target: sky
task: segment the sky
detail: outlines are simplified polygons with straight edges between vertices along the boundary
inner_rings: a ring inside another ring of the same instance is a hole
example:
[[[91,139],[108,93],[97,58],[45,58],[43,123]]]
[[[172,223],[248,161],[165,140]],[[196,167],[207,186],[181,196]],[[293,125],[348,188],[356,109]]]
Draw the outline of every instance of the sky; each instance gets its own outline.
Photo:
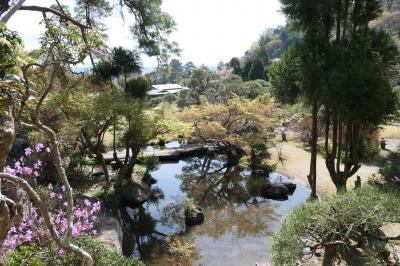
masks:
[[[279,0],[163,0],[162,9],[173,17],[178,26],[176,30],[169,38],[177,42],[182,50],[181,56],[177,58],[184,62],[191,61],[198,65],[216,66],[220,61],[227,62],[233,57],[243,55],[244,53],[266,28],[274,27],[285,24],[285,17],[279,12],[280,7]],[[27,50],[39,47],[38,41],[45,28],[40,24],[41,14],[37,12],[19,11],[9,20],[8,27],[18,32],[24,40]],[[125,20],[117,13],[105,20],[108,30],[109,39],[106,44],[110,47],[122,46],[129,49],[133,49],[135,45],[134,39],[129,30],[130,22],[134,19],[125,13]],[[143,63],[145,67],[155,67],[157,64],[155,59],[143,57]],[[49,5],[56,2],[53,0],[41,0],[39,5]],[[37,5],[37,0],[27,0],[25,5]],[[73,0],[60,0],[61,3],[72,6]]]

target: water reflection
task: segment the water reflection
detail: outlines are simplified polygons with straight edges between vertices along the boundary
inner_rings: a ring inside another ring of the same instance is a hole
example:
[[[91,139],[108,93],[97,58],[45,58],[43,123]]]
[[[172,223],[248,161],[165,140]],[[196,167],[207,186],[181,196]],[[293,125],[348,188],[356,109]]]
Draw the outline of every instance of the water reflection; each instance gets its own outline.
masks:
[[[238,166],[227,166],[222,157],[195,158],[175,164],[163,164],[158,171],[151,173],[158,180],[157,187],[161,188],[165,194],[165,198],[155,203],[147,203],[138,209],[121,208],[121,215],[124,221],[124,254],[133,254],[144,259],[147,265],[172,265],[173,261],[168,256],[166,248],[167,235],[177,235],[195,244],[198,259],[192,265],[255,265],[255,263],[265,263],[268,259],[270,236],[277,228],[289,210],[305,201],[309,193],[306,188],[299,186],[295,193],[288,201],[280,202],[265,199],[257,196],[262,183],[274,181],[278,178],[277,174],[252,176],[250,172]],[[202,207],[205,217],[205,221],[202,225],[190,228],[185,228],[183,213],[183,203],[186,198],[191,198]]]

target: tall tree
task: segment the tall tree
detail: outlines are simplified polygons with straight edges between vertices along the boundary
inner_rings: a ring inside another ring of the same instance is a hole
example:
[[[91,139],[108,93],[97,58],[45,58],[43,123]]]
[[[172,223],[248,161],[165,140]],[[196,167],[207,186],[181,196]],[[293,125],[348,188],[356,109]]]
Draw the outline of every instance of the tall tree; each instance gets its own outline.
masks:
[[[346,180],[354,175],[360,168],[360,139],[362,130],[376,130],[380,124],[385,122],[395,110],[396,97],[393,92],[390,82],[393,66],[397,63],[398,55],[397,47],[389,34],[379,30],[369,29],[369,22],[376,19],[382,10],[379,1],[370,0],[362,1],[345,1],[343,6],[342,1],[337,1],[336,24],[336,41],[331,43],[330,51],[326,57],[327,66],[326,70],[327,86],[322,98],[325,109],[325,140],[326,164],[332,180],[336,186],[338,191],[346,191]]]
[[[196,67],[193,62],[189,61],[191,62],[187,62],[183,67],[183,78],[188,78],[196,68]]]
[[[240,62],[240,59],[236,57],[235,57],[230,60],[229,65],[232,69],[232,73],[239,76],[242,76],[242,70]]]
[[[259,59],[255,59],[252,64],[249,74],[248,80],[255,80],[260,79],[264,80],[265,79],[265,75],[264,66],[261,60]]]
[[[326,52],[331,35],[334,19],[333,15],[335,10],[334,5],[331,0],[316,1],[307,1],[281,0],[283,13],[287,16],[289,22],[293,28],[304,34],[304,44],[297,47],[301,47],[300,58],[302,70],[297,72],[301,77],[301,90],[298,89],[298,85],[290,83],[288,84],[275,84],[276,91],[278,95],[300,96],[310,104],[312,108],[312,131],[311,152],[310,169],[308,179],[312,191],[310,197],[316,197],[316,186],[317,174],[316,167],[317,153],[318,129],[317,125],[318,121],[318,113],[321,106],[321,90],[323,85],[323,81],[320,74],[324,64],[320,59]],[[270,76],[281,74],[280,69],[288,69],[288,67],[282,65],[288,61],[277,62],[276,70]],[[294,93],[281,92],[280,89],[289,90],[295,89]],[[277,77],[272,78],[278,82],[284,79]],[[291,79],[295,83],[297,82]]]
[[[172,59],[170,62],[169,67],[169,71],[170,73],[169,78],[169,82],[173,83],[177,83],[181,80],[183,75],[183,71],[182,62],[177,59]]]

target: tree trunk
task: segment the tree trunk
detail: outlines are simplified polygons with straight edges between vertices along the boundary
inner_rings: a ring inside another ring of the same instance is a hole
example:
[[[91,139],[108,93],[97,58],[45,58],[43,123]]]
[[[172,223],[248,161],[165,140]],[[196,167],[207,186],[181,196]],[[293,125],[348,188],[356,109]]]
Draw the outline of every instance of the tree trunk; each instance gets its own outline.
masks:
[[[345,193],[347,190],[347,179],[344,175],[346,174],[342,173],[337,173],[334,182],[338,194],[343,193]]]
[[[309,182],[311,189],[311,193],[310,197],[313,198],[317,198],[316,189],[316,182],[317,176],[316,165],[317,155],[318,133],[318,102],[316,93],[315,89],[313,93],[312,110],[312,133],[311,150],[310,171],[308,177]]]
[[[12,104],[9,98],[5,97],[6,98],[0,98],[0,127],[0,172],[2,172],[5,166],[7,156],[12,147],[13,139],[14,139],[15,131],[14,119],[12,113]]]
[[[0,173],[4,171],[7,156],[12,147],[15,131],[14,118],[12,114],[12,105],[11,100],[7,97],[3,97],[5,98],[0,98],[0,157]],[[3,196],[1,190],[2,185],[0,180],[0,247],[7,236],[12,220],[10,209],[7,203],[7,197]]]
[[[103,170],[105,177],[106,182],[106,186],[109,187],[111,185],[111,181],[107,166],[105,162],[105,160],[103,154],[101,152],[97,151],[96,156],[96,160],[101,166]]]

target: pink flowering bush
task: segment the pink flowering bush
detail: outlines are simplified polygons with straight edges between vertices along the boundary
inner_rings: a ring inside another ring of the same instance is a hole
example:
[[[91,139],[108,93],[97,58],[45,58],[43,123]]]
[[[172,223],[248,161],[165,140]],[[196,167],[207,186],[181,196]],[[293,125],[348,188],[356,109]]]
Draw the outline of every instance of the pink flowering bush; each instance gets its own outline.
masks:
[[[35,243],[41,246],[49,243],[50,239],[50,233],[45,224],[43,219],[40,215],[40,211],[30,202],[27,210],[24,214],[20,223],[11,227],[5,240],[0,248],[0,261],[7,253],[24,244]],[[50,183],[44,191],[42,198],[46,198],[50,216],[55,227],[60,235],[65,235],[67,227],[67,211],[68,203],[65,198],[65,189],[63,186],[57,189]],[[76,238],[85,233],[97,234],[94,228],[94,223],[98,220],[96,215],[100,209],[100,202],[92,202],[86,199],[75,202],[74,210],[74,224],[71,237]],[[34,149],[29,148],[25,149],[25,155],[16,162],[14,167],[7,166],[5,170],[7,173],[21,177],[27,180],[34,179],[40,175],[42,164],[40,160],[40,153],[45,152],[50,153],[49,148],[45,148],[43,144],[37,144]],[[59,254],[62,255],[64,251],[60,249]]]

